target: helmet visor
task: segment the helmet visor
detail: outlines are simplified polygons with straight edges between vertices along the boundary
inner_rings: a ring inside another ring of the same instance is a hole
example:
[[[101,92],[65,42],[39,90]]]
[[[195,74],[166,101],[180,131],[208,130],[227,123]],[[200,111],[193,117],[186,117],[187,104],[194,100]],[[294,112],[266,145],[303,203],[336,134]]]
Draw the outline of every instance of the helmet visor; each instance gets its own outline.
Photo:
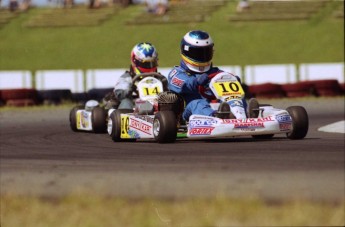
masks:
[[[195,61],[200,62],[208,62],[212,60],[213,54],[213,45],[206,46],[202,47],[197,47],[193,46],[183,45],[182,50],[182,54]]]
[[[157,60],[149,61],[140,61],[136,59],[134,59],[134,62],[137,67],[146,68],[144,69],[149,69],[154,68],[158,66]]]

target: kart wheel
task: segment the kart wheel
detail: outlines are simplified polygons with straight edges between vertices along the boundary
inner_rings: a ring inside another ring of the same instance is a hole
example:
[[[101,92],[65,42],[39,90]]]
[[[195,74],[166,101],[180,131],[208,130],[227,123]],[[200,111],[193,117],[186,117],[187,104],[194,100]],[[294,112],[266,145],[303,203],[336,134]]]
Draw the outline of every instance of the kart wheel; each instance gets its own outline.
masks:
[[[105,133],[107,128],[107,124],[106,121],[107,117],[107,113],[105,109],[98,106],[97,106],[92,109],[91,121],[93,132],[98,133]]]
[[[273,138],[274,134],[266,134],[264,135],[252,135],[253,138],[258,139],[269,139]]]
[[[107,129],[108,133],[112,139],[113,141],[118,142],[122,141],[125,139],[121,139],[121,113],[131,113],[134,111],[131,109],[118,109],[116,110],[115,110],[111,113],[109,118],[108,120]]]
[[[155,140],[159,143],[171,143],[175,142],[177,135],[177,122],[176,117],[173,111],[161,111],[156,113],[153,124],[153,132]]]
[[[291,106],[286,109],[290,115],[292,119],[292,131],[286,134],[287,138],[295,140],[298,139],[303,139],[306,135],[308,131],[309,126],[309,122],[308,115],[304,107],[300,106]]]
[[[85,108],[81,105],[78,105],[80,106],[77,106],[71,109],[73,110],[70,111],[69,120],[70,122],[70,126],[71,130],[76,132],[78,131],[77,127],[76,116],[77,111],[82,109]]]

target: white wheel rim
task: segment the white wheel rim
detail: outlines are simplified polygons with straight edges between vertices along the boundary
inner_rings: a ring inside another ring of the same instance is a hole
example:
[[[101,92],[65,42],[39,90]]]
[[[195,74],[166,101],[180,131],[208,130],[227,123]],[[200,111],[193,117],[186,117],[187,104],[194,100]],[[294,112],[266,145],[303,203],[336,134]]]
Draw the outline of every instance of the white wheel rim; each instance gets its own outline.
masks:
[[[155,119],[153,125],[153,132],[155,137],[159,136],[160,129],[160,125],[159,120]]]
[[[109,135],[111,135],[113,127],[112,121],[109,117],[107,125],[107,131]]]

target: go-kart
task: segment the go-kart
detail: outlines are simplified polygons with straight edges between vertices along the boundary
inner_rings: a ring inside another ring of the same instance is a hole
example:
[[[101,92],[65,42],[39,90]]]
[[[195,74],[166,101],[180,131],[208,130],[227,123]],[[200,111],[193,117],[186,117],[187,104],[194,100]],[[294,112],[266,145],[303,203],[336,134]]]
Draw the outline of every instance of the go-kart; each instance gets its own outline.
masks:
[[[70,122],[70,127],[74,132],[83,131],[87,131],[97,133],[107,133],[107,124],[109,116],[114,110],[115,107],[108,108],[107,106],[102,104],[95,100],[89,100],[83,105],[79,105],[74,107],[70,112],[69,118]],[[133,97],[136,103],[142,100],[151,100],[156,97],[157,94],[166,90],[167,83],[167,79],[162,74],[158,73],[143,73],[137,75],[133,77],[132,81],[133,87]]]
[[[161,92],[154,100],[154,109],[146,112],[140,111],[140,107],[135,110],[115,110],[110,114],[108,122],[108,133],[114,141],[122,141],[140,139],[153,139],[160,143],[171,143],[176,140],[178,133],[184,132],[187,138],[194,139],[221,138],[225,138],[241,136],[251,136],[258,139],[270,139],[276,134],[286,134],[287,138],[292,139],[303,139],[307,134],[309,125],[307,111],[301,106],[292,106],[285,109],[277,109],[270,105],[251,105],[250,99],[247,111],[242,102],[245,94],[240,83],[234,75],[224,72],[222,72],[211,76],[208,91],[199,91],[205,93],[212,92],[213,99],[217,100],[217,103],[211,103],[212,108],[217,110],[221,102],[225,102],[230,103],[231,111],[226,118],[198,115],[192,115],[187,123],[183,123],[181,119],[181,114],[183,110],[183,99],[178,95],[172,92]]]

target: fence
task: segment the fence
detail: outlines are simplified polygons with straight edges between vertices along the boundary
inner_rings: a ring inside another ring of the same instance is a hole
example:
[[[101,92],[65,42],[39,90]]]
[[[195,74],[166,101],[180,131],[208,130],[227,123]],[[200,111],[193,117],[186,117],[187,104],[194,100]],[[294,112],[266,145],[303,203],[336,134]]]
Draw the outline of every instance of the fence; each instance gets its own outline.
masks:
[[[36,71],[34,76],[30,71],[0,71],[0,89],[31,88],[35,88],[39,90],[56,89],[69,89],[73,92],[83,92],[93,88],[104,88],[113,87],[119,77],[123,74],[126,69],[90,69],[85,71],[79,70],[42,70]],[[345,82],[344,69],[344,63],[314,63],[312,64],[304,64],[298,65],[290,64],[268,65],[249,65],[242,68],[239,66],[218,66],[223,70],[237,75],[248,85],[252,85],[266,83],[275,83],[279,84],[294,83],[299,81],[318,80],[333,79],[338,80],[340,84]],[[160,68],[160,72],[164,75],[167,76],[171,68]]]

